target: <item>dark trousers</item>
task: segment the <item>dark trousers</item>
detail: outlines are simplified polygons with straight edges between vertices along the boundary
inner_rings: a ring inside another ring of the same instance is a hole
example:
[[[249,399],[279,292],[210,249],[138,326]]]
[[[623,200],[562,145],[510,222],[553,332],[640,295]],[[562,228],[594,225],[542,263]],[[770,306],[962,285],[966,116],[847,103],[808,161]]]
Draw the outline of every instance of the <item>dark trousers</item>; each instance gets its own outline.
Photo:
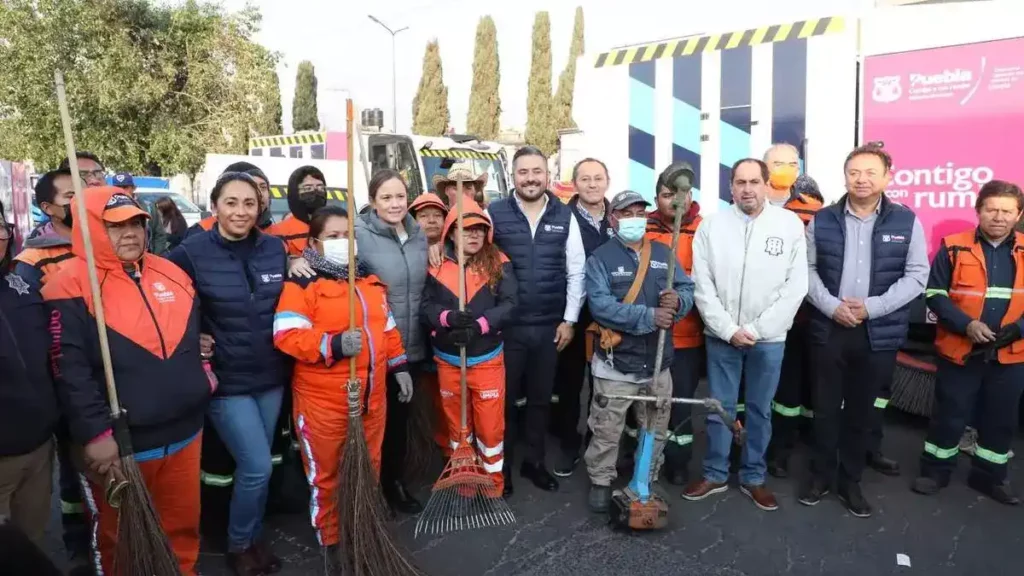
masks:
[[[796,445],[802,428],[813,415],[813,379],[805,324],[794,324],[787,336],[779,384],[772,405],[773,434],[769,450],[771,460],[786,462]]]
[[[685,474],[691,460],[693,439],[692,406],[687,404],[673,404],[671,410],[669,433],[665,446],[665,465],[670,472],[681,471]],[[701,374],[702,363],[707,355],[703,346],[689,348],[675,349],[671,371],[673,388],[672,396],[676,398],[694,398]]]
[[[882,382],[877,396],[875,400],[873,416],[871,427],[868,438],[866,449],[867,454],[881,453],[884,436],[884,415],[891,397],[891,380],[888,379]]]
[[[554,343],[556,324],[544,326],[515,326],[504,329],[505,368],[506,372],[505,437],[504,444],[507,468],[512,465],[520,428],[515,399],[525,396],[527,400],[524,436],[526,445],[525,462],[540,466],[544,464],[545,442],[551,397],[558,360],[558,354]]]
[[[585,343],[586,339],[585,329],[593,320],[585,305],[580,315],[573,339],[570,344],[558,355],[554,391],[559,403],[551,408],[551,417],[554,431],[559,439],[561,448],[567,454],[578,454],[584,440],[578,429],[581,409],[581,397],[587,364]]]
[[[930,428],[921,459],[921,475],[933,478],[944,485],[956,467],[959,441],[971,416],[979,409],[977,422],[978,440],[971,475],[985,483],[1000,484],[1006,479],[1008,454],[1019,417],[1019,407],[1024,386],[1024,364],[1010,364],[986,363],[978,358],[971,358],[964,367],[940,358],[937,365],[935,399]]]
[[[833,325],[826,345],[815,345],[811,347],[815,375],[814,408],[815,452],[811,470],[821,481],[832,482],[838,468],[840,482],[859,482],[866,463],[865,457],[868,438],[876,416],[875,401],[883,382],[891,380],[895,366],[896,351],[871,351],[866,325],[862,324],[854,329]]]
[[[408,439],[408,427],[411,403],[403,403],[398,400],[400,388],[395,378],[389,374],[386,379],[387,391],[387,405],[384,438],[382,448],[381,470],[380,474],[382,486],[386,487],[397,482],[403,482],[404,478]],[[419,377],[419,365],[415,363],[410,363],[410,373],[414,381]]]

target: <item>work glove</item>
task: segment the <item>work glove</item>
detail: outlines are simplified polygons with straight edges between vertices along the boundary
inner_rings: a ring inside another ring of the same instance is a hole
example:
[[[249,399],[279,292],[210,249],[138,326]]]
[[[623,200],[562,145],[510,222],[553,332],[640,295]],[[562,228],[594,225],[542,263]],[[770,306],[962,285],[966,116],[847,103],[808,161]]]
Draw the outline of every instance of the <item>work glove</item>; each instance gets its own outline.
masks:
[[[360,330],[349,330],[333,336],[331,340],[332,351],[335,358],[356,356],[362,351],[362,335]]]
[[[413,382],[410,373],[406,371],[394,373],[395,379],[399,387],[398,401],[402,403],[409,403],[413,396]]]
[[[467,347],[472,341],[478,339],[482,334],[482,329],[479,322],[474,321],[469,327],[461,328],[454,328],[449,331],[449,338],[452,344],[459,347]]]
[[[447,324],[451,328],[471,328],[476,322],[476,318],[471,313],[463,311],[453,310],[448,312],[446,319]]]
[[[1012,323],[1005,326],[1000,329],[991,345],[993,349],[1000,349],[1009,345],[1021,339],[1022,336],[1021,331],[1017,323]]]

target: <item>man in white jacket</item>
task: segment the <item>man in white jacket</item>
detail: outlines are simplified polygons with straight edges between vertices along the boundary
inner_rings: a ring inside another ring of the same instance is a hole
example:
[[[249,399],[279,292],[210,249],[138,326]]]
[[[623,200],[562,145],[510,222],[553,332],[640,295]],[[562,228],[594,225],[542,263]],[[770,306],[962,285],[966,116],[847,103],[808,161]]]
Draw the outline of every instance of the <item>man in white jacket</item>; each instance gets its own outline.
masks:
[[[759,159],[743,159],[733,166],[731,176],[733,205],[707,217],[698,229],[693,244],[693,279],[695,283],[695,302],[705,323],[708,381],[711,396],[720,401],[729,413],[735,416],[741,377],[746,381],[745,397],[747,438],[739,474],[741,489],[762,510],[775,510],[778,506],[775,497],[765,486],[765,453],[771,437],[771,403],[778,385],[786,337],[798,309],[806,296],[808,285],[805,236],[802,222],[794,213],[766,202],[769,168]],[[717,416],[708,417],[708,448],[703,465],[703,478],[688,485],[681,496],[688,500],[699,500],[727,490],[731,433]]]

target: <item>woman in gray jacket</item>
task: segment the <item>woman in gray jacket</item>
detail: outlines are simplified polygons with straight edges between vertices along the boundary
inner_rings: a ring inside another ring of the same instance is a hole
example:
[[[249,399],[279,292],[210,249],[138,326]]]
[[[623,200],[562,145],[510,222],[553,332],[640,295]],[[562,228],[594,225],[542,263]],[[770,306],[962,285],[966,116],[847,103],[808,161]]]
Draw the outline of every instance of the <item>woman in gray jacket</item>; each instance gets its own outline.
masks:
[[[378,171],[372,178],[368,188],[371,210],[356,219],[356,240],[359,257],[387,286],[387,298],[395,322],[402,337],[412,375],[416,378],[420,364],[428,358],[424,328],[420,317],[421,301],[427,273],[428,257],[426,236],[408,211],[408,196],[406,184],[398,172],[386,169]],[[407,490],[403,481],[409,405],[413,392],[411,385],[404,388],[389,375],[388,382],[388,400],[384,443],[382,452],[381,483],[385,496],[395,510],[414,515],[422,509],[421,505]]]

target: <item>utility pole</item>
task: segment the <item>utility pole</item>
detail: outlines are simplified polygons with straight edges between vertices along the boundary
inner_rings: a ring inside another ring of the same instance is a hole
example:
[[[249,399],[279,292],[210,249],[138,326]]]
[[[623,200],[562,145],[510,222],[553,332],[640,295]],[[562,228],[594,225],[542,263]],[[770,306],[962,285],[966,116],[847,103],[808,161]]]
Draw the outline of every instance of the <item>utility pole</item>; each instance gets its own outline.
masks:
[[[393,30],[373,15],[367,15],[371,20],[386,30],[392,36],[392,98],[393,102],[392,111],[392,119],[393,133],[397,133],[397,106],[396,83],[396,43],[395,38],[399,33],[409,29],[408,26],[395,30]]]

